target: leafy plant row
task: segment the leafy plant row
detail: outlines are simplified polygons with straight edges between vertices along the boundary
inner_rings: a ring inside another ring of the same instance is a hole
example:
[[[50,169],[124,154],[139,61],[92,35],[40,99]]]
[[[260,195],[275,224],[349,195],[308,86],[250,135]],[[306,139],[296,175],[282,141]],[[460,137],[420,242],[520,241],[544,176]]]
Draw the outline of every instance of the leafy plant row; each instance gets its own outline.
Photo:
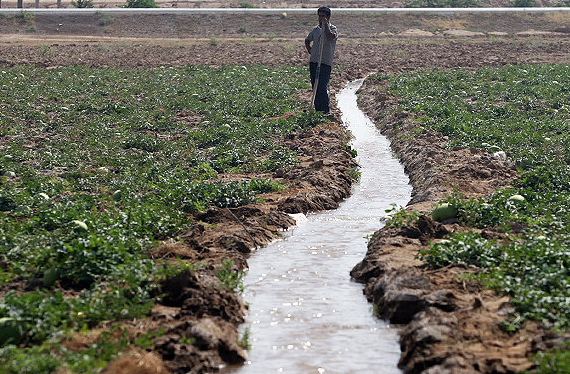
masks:
[[[475,228],[491,228],[505,232],[507,240],[489,240],[474,232],[453,235],[447,240],[433,244],[419,256],[434,268],[460,262],[478,266],[482,271],[478,279],[488,286],[511,296],[517,309],[505,323],[506,330],[516,330],[527,319],[534,319],[556,330],[568,330],[570,326],[570,75],[570,66],[566,64],[539,64],[494,68],[483,68],[476,71],[461,69],[420,71],[413,74],[376,77],[389,82],[389,92],[399,98],[398,110],[413,112],[420,132],[425,128],[436,130],[449,137],[448,147],[480,147],[492,153],[503,150],[515,163],[522,176],[512,188],[497,192],[490,197],[466,199],[455,192],[445,200],[459,210],[458,217],[463,225]],[[566,372],[569,368],[562,358],[568,355],[561,349],[543,359],[544,372]],[[512,199],[513,194],[521,194],[524,198]]]
[[[230,179],[231,174],[265,173],[297,163],[296,153],[280,146],[279,141],[284,134],[313,126],[325,118],[315,113],[302,113],[293,93],[306,86],[304,69],[249,66],[214,68],[200,67],[141,69],[126,70],[117,68],[95,69],[81,66],[51,69],[22,66],[0,70],[0,372],[21,373],[49,373],[63,363],[72,371],[94,371],[127,343],[104,339],[82,355],[68,351],[60,342],[72,332],[93,328],[103,321],[118,321],[146,316],[155,300],[157,284],[162,279],[188,266],[173,266],[150,260],[146,254],[160,240],[176,240],[177,233],[192,224],[192,215],[212,206],[235,207],[255,201],[256,195],[284,187],[268,179],[260,178]],[[225,270],[219,275],[224,283],[231,279],[231,290],[239,291],[240,274],[232,274],[230,264],[224,264]],[[287,112],[300,112],[292,116],[280,116]]]

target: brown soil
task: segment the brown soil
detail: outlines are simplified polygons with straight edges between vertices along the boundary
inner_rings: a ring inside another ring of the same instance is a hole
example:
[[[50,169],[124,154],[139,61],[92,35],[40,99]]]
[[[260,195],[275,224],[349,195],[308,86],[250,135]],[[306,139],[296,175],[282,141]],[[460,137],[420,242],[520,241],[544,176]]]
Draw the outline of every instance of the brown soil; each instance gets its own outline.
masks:
[[[214,274],[224,258],[232,259],[237,269],[244,269],[252,248],[262,247],[295,222],[286,214],[335,208],[350,192],[350,171],[356,165],[345,147],[348,137],[336,115],[334,123],[289,136],[281,141],[300,155],[300,165],[276,172],[272,177],[290,187],[281,193],[264,195],[264,202],[230,210],[213,208],[195,218],[197,223],[182,235],[183,243],[165,243],[150,254],[156,258],[179,258],[206,263],[197,271],[188,271],[162,284],[161,293],[167,294],[145,320],[128,322],[133,336],[163,326],[166,331],[148,352],[132,351],[107,366],[106,373],[157,372],[199,373],[215,371],[222,365],[243,362],[246,354],[237,343],[237,326],[242,322],[246,309],[239,297],[221,287]],[[459,280],[458,275],[477,270],[458,266],[428,272],[413,256],[430,241],[462,228],[454,223],[440,224],[423,215],[416,225],[403,229],[382,229],[373,235],[366,258],[353,270],[352,276],[366,284],[366,295],[381,307],[380,313],[394,323],[403,324],[401,366],[410,373],[515,372],[531,367],[530,354],[556,343],[559,336],[543,332],[539,326],[530,323],[518,334],[506,335],[498,326],[510,307],[508,299]],[[73,16],[36,15],[32,20],[9,16],[0,17],[0,68],[27,63],[47,68],[70,65],[140,67],[231,64],[304,65],[307,60],[301,41],[315,22],[315,17],[301,14],[284,17],[279,15],[138,15],[95,15]],[[570,62],[570,24],[566,15],[554,13],[541,15],[463,15],[437,14],[429,16],[376,14],[342,15],[333,18],[341,33],[332,81],[335,90],[348,80],[362,77],[371,72],[395,73],[422,68],[476,67],[538,62]],[[385,117],[377,123],[390,139],[404,166],[414,188],[409,208],[424,213],[454,186],[468,196],[483,195],[511,182],[518,175],[509,162],[500,161],[476,148],[442,152],[446,139],[433,132],[424,131],[416,137],[403,136],[411,131],[407,113],[396,118]],[[390,98],[379,95],[372,81],[363,88],[361,104],[373,119],[380,119],[379,112],[393,105]],[[83,335],[68,344],[80,349]],[[306,100],[310,92],[303,92],[300,99]],[[501,235],[491,230],[484,235]]]

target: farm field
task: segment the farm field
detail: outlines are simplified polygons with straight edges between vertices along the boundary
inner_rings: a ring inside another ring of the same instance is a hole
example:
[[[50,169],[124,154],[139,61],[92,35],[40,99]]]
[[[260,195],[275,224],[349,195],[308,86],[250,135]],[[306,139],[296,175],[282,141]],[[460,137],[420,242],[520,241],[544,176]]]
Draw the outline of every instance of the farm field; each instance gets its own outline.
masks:
[[[412,173],[412,183],[420,185],[408,208],[395,213],[385,232],[378,232],[365,261],[353,269],[353,275],[368,283],[367,292],[384,316],[394,321],[402,317],[394,311],[400,308],[397,295],[415,295],[421,318],[407,317],[406,336],[401,364],[410,372],[429,361],[446,362],[466,353],[482,372],[493,371],[494,361],[503,349],[511,356],[501,361],[501,367],[516,372],[533,367],[524,357],[547,335],[560,342],[568,338],[569,299],[567,233],[566,217],[568,164],[567,148],[568,104],[565,93],[567,84],[557,85],[560,80],[565,81],[569,64],[543,64],[483,68],[472,71],[462,69],[428,70],[412,74],[372,76],[370,82],[379,101],[370,100],[365,104],[385,129],[404,144],[395,146],[407,163],[414,162],[414,140],[401,138],[413,135],[419,141],[431,139],[437,134],[446,138],[435,151],[422,150],[423,170]],[[421,259],[428,272],[413,276],[390,270],[386,252],[396,252],[383,237],[407,239],[409,257]],[[568,347],[559,350],[556,360],[549,355],[536,357],[543,365],[539,372],[567,372]],[[493,337],[507,343],[496,347],[496,352],[480,352],[478,345],[485,340],[485,332],[477,331],[477,326],[489,318],[493,319]],[[418,212],[429,214],[434,205],[426,207],[424,202],[434,200],[453,206],[454,212],[447,216],[433,217],[445,225],[428,223]],[[495,295],[477,291],[477,298],[469,297],[480,285],[508,296],[509,303],[497,307]],[[458,334],[471,337],[458,350],[440,343]],[[379,264],[379,280],[370,277],[366,262]],[[513,346],[513,341],[530,345],[521,351]],[[449,323],[452,315],[457,325],[451,332]],[[419,321],[423,318],[430,320],[429,330]],[[537,328],[537,322],[548,329],[546,333]],[[422,333],[434,338],[418,340]],[[446,295],[437,294],[437,290],[445,290]],[[397,290],[392,289],[394,283],[401,287]],[[435,307],[439,313],[428,312]],[[420,238],[416,244],[410,238]],[[465,179],[477,181],[464,183]]]
[[[164,33],[164,17],[100,19],[100,14],[87,23],[73,23],[73,19],[1,17],[0,28],[12,31],[0,38],[0,132],[2,245],[0,318],[19,345],[4,345],[0,351],[2,372],[128,372],[133,365],[160,372],[202,372],[244,360],[249,338],[236,334],[246,308],[239,299],[240,281],[251,248],[267,243],[294,222],[284,214],[334,208],[348,194],[357,170],[337,113],[330,119],[304,112],[310,94],[301,39],[315,20],[301,15],[285,25],[280,17],[240,19],[246,25],[218,34],[212,31],[221,19],[199,19],[166,23],[175,34]],[[372,18],[363,15],[361,21],[333,16],[351,32],[338,46],[332,88],[337,89],[348,80],[375,72],[362,94],[362,104],[391,138],[415,188],[409,211],[398,212],[390,225],[371,239],[368,262],[355,273],[376,305],[394,306],[371,292],[375,284],[403,265],[418,264],[417,253],[426,265],[413,267],[419,278],[430,275],[431,285],[417,301],[426,308],[404,323],[402,367],[411,372],[427,365],[485,372],[516,372],[534,367],[533,353],[562,346],[568,326],[567,188],[568,66],[570,59],[567,20],[561,17],[541,18],[544,31],[531,32],[516,19],[503,19],[493,34],[456,32],[465,20],[428,19],[398,18],[397,28],[386,34],[379,26],[373,37],[363,39]],[[403,237],[410,262],[401,265],[375,253],[388,237]],[[458,208],[457,219],[441,224],[428,219],[434,204],[444,200]],[[565,372],[567,348],[544,355],[542,372]],[[426,320],[441,328],[434,335],[457,341],[452,350],[443,340],[416,341]],[[449,308],[466,328],[454,327],[449,335]],[[432,300],[438,290],[447,290],[447,299]],[[425,156],[419,163],[413,155],[420,147]],[[74,25],[64,32],[54,29],[59,24]],[[491,155],[505,151],[506,163]],[[474,330],[487,331],[487,335],[475,336]],[[508,199],[521,194],[525,200]]]
[[[258,195],[290,187],[271,178],[274,172],[298,164],[301,153],[281,145],[283,138],[328,121],[316,114],[303,113],[293,94],[306,87],[302,68],[214,67],[135,69],[68,67],[48,70],[35,67],[14,68],[2,71],[3,102],[2,119],[2,305],[2,344],[15,343],[26,348],[5,347],[1,353],[4,371],[33,373],[56,370],[63,363],[71,372],[96,370],[131,340],[123,335],[127,332],[111,323],[148,317],[155,301],[168,299],[165,283],[190,271],[212,273],[230,298],[239,291],[245,244],[239,246],[235,265],[231,251],[220,258],[210,254],[217,245],[232,250],[237,238],[229,236],[209,245],[192,242],[192,230],[216,230],[217,222],[208,223],[208,207],[237,208],[262,199]],[[75,352],[66,340],[110,322],[114,336],[105,331],[97,341],[98,346]],[[276,212],[264,226],[268,235],[278,236],[276,225],[287,225]],[[164,335],[163,325],[151,335]],[[136,337],[148,344],[149,336]]]

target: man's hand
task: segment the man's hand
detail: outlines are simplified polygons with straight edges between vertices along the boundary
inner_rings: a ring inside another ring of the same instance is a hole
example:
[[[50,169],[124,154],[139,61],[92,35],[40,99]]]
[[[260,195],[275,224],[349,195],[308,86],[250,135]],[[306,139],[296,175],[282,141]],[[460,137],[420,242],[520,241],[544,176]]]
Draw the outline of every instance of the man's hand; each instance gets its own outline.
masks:
[[[335,37],[330,28],[329,18],[323,17],[322,20],[322,25],[321,27],[323,28],[325,37],[328,41],[332,41]]]

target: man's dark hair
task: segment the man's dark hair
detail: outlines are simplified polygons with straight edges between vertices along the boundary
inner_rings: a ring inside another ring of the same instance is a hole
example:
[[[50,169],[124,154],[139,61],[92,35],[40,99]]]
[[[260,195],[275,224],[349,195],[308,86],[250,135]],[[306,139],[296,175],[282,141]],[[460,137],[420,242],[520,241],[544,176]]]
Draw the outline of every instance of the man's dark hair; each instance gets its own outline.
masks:
[[[322,12],[323,13],[328,17],[326,18],[330,18],[331,14],[331,12],[330,8],[326,7],[327,6],[323,6],[318,8],[317,13],[318,14]]]

